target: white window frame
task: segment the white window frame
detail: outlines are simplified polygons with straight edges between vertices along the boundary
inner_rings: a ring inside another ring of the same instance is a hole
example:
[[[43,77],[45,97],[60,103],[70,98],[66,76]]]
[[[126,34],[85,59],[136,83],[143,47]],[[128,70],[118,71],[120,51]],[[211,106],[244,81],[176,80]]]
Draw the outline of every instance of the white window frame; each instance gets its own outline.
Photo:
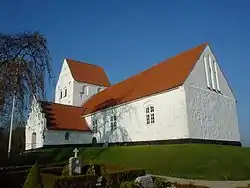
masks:
[[[110,121],[111,131],[113,131],[117,129],[117,119],[116,115],[114,115],[110,117]]]
[[[210,71],[211,76],[212,88],[214,90],[216,90],[216,88],[214,74],[213,62],[211,56],[210,55],[208,56],[209,60],[209,64],[211,72]]]
[[[211,72],[210,67],[208,64],[208,56],[204,56],[204,62],[206,77],[207,87],[210,88],[211,88],[211,84],[210,73]]]
[[[216,87],[217,91],[221,92],[220,91],[220,87],[218,75],[218,70],[216,61],[215,60],[213,61],[215,76],[216,80],[216,84],[217,88]]]
[[[156,123],[155,122],[155,107],[152,105],[148,106],[146,106],[145,108],[146,120],[146,124],[148,125]]]

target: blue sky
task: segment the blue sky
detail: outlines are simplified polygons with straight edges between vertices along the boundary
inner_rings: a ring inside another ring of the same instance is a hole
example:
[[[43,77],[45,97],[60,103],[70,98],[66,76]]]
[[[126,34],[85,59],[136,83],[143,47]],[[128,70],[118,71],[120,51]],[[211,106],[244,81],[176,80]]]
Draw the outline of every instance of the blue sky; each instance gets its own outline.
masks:
[[[1,18],[0,33],[15,33],[23,31],[39,31],[46,36],[53,61],[53,67],[57,79],[64,57],[85,61],[104,67],[112,83],[118,82],[182,51],[208,41],[216,56],[218,61],[237,97],[238,103],[238,115],[242,139],[250,144],[250,102],[249,98],[250,86],[249,62],[250,44],[250,1],[244,0],[240,1],[226,0],[217,1],[179,0],[144,0],[79,0],[71,1],[59,0],[27,1],[1,0]],[[49,99],[53,99],[53,86],[47,90]]]

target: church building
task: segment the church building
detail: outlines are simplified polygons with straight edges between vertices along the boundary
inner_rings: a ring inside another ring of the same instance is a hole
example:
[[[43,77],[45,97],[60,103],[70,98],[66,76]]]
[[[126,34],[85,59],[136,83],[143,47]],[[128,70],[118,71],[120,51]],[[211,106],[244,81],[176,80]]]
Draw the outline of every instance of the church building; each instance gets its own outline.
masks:
[[[98,143],[98,144],[111,143],[120,144],[124,143],[129,144],[166,141],[167,142],[195,142],[220,143],[232,145],[241,145],[236,106],[236,98],[219,65],[214,54],[208,44],[202,44],[159,63],[144,71],[116,84],[112,85],[102,67],[69,59],[64,59],[55,90],[55,102],[39,101],[34,97],[30,112],[25,129],[26,144],[25,149],[27,150],[51,146],[74,144],[80,145]]]

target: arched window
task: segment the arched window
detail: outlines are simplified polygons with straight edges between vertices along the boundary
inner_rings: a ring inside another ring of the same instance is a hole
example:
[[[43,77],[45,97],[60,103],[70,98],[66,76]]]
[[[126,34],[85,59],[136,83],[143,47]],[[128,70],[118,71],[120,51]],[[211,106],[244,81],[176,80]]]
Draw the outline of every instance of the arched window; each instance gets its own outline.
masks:
[[[66,131],[65,136],[65,140],[69,140],[69,136],[70,136],[68,131],[67,133]]]
[[[97,90],[98,94],[102,89],[100,86]]]
[[[82,93],[85,94],[86,88],[85,84],[82,88]]]
[[[154,106],[148,106],[145,108],[146,118],[146,122],[147,124],[151,124],[155,123],[155,110]]]
[[[82,98],[84,94],[85,95],[88,95],[88,86],[84,85],[83,87],[82,85],[82,89],[80,93]]]
[[[31,144],[31,149],[35,149],[36,147],[36,133],[34,132],[32,133]]]
[[[95,145],[97,144],[97,140],[96,137],[93,137],[92,140],[92,144]]]

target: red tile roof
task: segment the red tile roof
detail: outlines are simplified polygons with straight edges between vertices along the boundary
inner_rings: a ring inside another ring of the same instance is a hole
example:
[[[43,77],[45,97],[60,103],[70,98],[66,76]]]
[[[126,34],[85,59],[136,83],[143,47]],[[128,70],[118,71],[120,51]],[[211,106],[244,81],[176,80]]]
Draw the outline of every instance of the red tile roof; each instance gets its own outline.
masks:
[[[96,85],[105,86],[105,87],[110,86],[110,83],[108,78],[102,67],[99,67],[99,66],[86,63],[69,59],[66,59],[66,60],[68,64],[72,75],[75,80],[80,82],[84,82]]]
[[[57,130],[86,131],[90,131],[90,130],[84,118],[81,118],[82,107],[77,107],[65,105],[54,103],[49,102],[39,101],[41,104],[42,110],[45,115],[45,117],[47,121],[47,128],[50,130]]]
[[[157,93],[165,91],[182,85],[189,75],[198,59],[203,51],[207,45],[206,43],[186,51],[164,61],[150,68],[117,84],[111,86],[99,93],[95,95],[86,102],[83,106],[83,115],[86,115],[113,106],[131,101]]]

